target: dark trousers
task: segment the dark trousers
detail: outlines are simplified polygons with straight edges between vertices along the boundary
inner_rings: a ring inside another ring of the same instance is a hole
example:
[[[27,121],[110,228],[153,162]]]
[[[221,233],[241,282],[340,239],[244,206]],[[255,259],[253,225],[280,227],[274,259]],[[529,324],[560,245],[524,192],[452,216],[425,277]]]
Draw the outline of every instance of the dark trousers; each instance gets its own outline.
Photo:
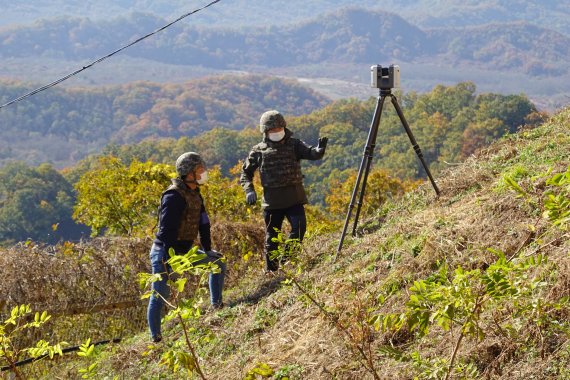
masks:
[[[300,204],[284,209],[264,210],[264,216],[266,229],[265,246],[265,254],[266,270],[271,271],[277,271],[279,266],[279,261],[270,257],[271,252],[278,249],[278,243],[273,241],[273,238],[277,237],[282,228],[282,224],[286,217],[291,226],[291,231],[288,237],[290,239],[297,239],[302,242],[306,229],[306,218],[304,206]]]

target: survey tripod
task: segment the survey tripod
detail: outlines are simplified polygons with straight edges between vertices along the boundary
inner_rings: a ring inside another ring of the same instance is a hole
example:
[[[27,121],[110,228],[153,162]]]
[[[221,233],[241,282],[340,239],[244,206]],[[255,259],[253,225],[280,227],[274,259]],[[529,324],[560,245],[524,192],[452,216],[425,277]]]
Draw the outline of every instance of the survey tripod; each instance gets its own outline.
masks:
[[[362,159],[348,209],[346,218],[342,233],[335,257],[335,260],[342,247],[355,203],[356,199],[358,198],[356,205],[356,212],[352,229],[352,235],[355,236],[359,217],[364,198],[366,184],[370,169],[381,117],[384,104],[386,97],[390,97],[400,120],[421,163],[437,195],[439,195],[440,191],[436,184],[424,159],[421,150],[414,137],[395,96],[391,93],[391,88],[380,88],[380,92],[377,102]]]

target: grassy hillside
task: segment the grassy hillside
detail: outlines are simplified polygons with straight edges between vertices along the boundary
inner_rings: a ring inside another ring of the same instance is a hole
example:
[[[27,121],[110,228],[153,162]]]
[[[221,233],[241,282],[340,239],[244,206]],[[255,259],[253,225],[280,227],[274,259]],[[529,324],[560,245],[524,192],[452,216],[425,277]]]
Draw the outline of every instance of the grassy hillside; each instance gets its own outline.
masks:
[[[569,185],[557,186],[547,179],[570,168],[570,110],[566,109],[537,129],[524,130],[503,140],[437,177],[442,195],[436,199],[428,183],[399,200],[387,203],[374,218],[360,222],[359,237],[347,239],[338,259],[334,259],[339,233],[315,234],[307,239],[297,268],[292,264],[276,277],[264,276],[258,266],[232,258],[230,269],[238,273],[225,293],[228,307],[216,312],[210,311],[193,322],[190,339],[197,342],[200,363],[207,379],[241,379],[255,367],[272,379],[371,379],[445,378],[447,365],[453,359],[452,378],[561,379],[570,377],[569,308],[570,280],[568,219],[553,214],[550,220],[542,214],[549,209],[547,193],[561,196],[568,212]],[[95,357],[99,377],[118,375],[127,379],[180,378],[183,372],[172,373],[159,363],[164,352],[185,346],[179,324],[168,322],[165,328],[165,341],[156,345],[150,344],[146,332],[99,351]],[[55,367],[49,376],[70,376],[93,361]],[[233,246],[234,240],[222,242]]]

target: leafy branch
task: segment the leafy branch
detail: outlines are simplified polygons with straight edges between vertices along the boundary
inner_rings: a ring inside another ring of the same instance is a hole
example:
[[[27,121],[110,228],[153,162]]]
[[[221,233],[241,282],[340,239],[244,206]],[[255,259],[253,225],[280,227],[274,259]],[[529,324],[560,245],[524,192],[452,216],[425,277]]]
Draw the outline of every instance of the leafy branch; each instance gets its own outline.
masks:
[[[200,317],[202,313],[200,307],[202,303],[202,296],[205,290],[204,286],[210,273],[220,273],[220,267],[214,263],[200,263],[207,255],[197,253],[197,247],[193,247],[190,251],[183,255],[176,255],[173,249],[169,250],[169,259],[167,263],[173,271],[166,272],[168,286],[170,286],[172,295],[169,301],[155,291],[154,295],[162,298],[167,306],[171,309],[165,317],[165,321],[177,319],[182,327],[186,349],[177,345],[165,352],[162,357],[161,362],[175,373],[180,368],[184,368],[190,376],[195,372],[203,379],[207,379],[199,363],[199,358],[195,346],[196,342],[191,339],[189,321]],[[198,277],[198,287],[191,299],[183,299],[181,296],[187,284],[186,273]],[[161,279],[162,274],[139,273],[139,283],[145,287]],[[154,294],[152,290],[143,295],[143,298],[147,298]]]
[[[544,204],[545,210],[543,215],[551,221],[555,225],[566,231],[570,230],[570,165],[565,173],[556,174],[547,180],[546,184],[552,187],[545,194],[547,198],[545,199]]]
[[[17,379],[23,379],[21,372],[17,369],[19,359],[22,355],[27,354],[32,358],[39,358],[47,355],[51,360],[57,354],[62,356],[62,345],[68,344],[64,342],[52,345],[43,340],[39,340],[34,347],[20,348],[16,343],[21,336],[25,336],[28,330],[40,327],[52,318],[45,310],[41,313],[37,312],[32,316],[32,307],[28,304],[13,307],[8,318],[0,325],[0,359],[6,362],[10,370]]]
[[[548,325],[549,317],[548,310],[559,308],[568,301],[563,299],[557,302],[547,302],[543,300],[541,291],[547,284],[538,273],[533,277],[530,270],[547,263],[546,257],[540,255],[520,260],[509,261],[501,251],[490,250],[499,256],[497,260],[484,271],[478,269],[467,271],[459,267],[450,275],[447,265],[443,265],[436,274],[424,280],[415,280],[409,291],[409,296],[405,311],[399,314],[376,315],[371,321],[377,330],[390,331],[397,331],[405,327],[417,332],[420,337],[428,334],[434,325],[452,333],[455,328],[460,331],[446,365],[445,379],[449,379],[453,371],[460,370],[455,363],[463,341],[466,337],[482,340],[486,334],[483,314],[485,310],[503,310],[536,325],[541,329]],[[382,351],[400,361],[405,357],[402,353],[395,355],[396,350]],[[419,361],[418,357],[407,357],[406,360]]]

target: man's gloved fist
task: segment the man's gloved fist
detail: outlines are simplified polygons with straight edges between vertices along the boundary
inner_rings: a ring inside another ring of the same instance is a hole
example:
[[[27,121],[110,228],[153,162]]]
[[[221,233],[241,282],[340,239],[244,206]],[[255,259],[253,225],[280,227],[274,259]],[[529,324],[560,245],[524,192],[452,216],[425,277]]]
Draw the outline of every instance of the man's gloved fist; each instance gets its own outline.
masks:
[[[255,204],[257,200],[257,196],[255,191],[253,190],[248,190],[246,193],[246,203],[249,205],[253,205]]]
[[[206,251],[207,256],[217,259],[222,258],[223,256],[220,252],[213,250],[208,250],[210,251]]]
[[[320,139],[319,137],[317,148],[316,147],[317,152],[322,153],[320,152],[324,153],[328,142],[328,138],[326,137],[321,137]]]

